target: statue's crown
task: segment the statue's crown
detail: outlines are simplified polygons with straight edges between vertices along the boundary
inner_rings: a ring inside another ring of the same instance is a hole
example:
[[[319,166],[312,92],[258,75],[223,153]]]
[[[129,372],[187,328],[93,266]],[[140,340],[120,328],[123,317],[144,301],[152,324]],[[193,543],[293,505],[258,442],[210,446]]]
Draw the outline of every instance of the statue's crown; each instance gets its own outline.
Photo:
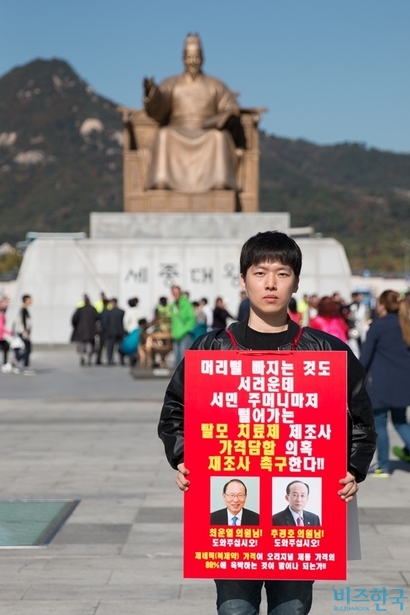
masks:
[[[193,34],[189,33],[186,37],[184,44],[184,51],[185,51],[188,45],[196,45],[200,50],[202,55],[202,47],[201,40],[198,34]]]

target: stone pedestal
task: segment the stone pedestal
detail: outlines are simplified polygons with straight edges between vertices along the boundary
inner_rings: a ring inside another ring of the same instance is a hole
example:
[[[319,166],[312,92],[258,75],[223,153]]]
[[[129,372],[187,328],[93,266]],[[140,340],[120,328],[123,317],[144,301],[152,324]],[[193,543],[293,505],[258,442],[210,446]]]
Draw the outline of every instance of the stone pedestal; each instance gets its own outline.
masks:
[[[174,223],[166,232],[166,219],[164,224],[157,220],[157,233],[163,237],[143,236],[134,229],[134,237],[124,238],[123,232],[117,237],[96,238],[79,240],[37,239],[27,249],[17,282],[14,299],[7,312],[8,321],[12,323],[17,317],[21,296],[26,293],[34,297],[32,309],[34,343],[68,343],[71,332],[71,318],[76,305],[85,293],[95,302],[103,290],[107,296],[118,298],[120,307],[126,308],[128,298],[139,297],[141,313],[150,321],[160,296],[166,296],[172,301],[170,287],[176,283],[189,292],[192,301],[207,297],[210,305],[214,306],[216,297],[222,296],[231,315],[237,314],[240,299],[239,270],[239,257],[242,244],[254,232],[254,228],[231,227],[229,231],[237,233],[235,237],[209,238],[200,224],[197,234],[187,239],[188,225]],[[350,292],[350,269],[342,246],[333,239],[298,239],[304,260],[298,298],[305,293],[332,294],[336,289],[346,298]],[[120,214],[127,220],[141,221],[144,214]],[[228,226],[221,225],[212,230],[223,234]],[[247,215],[229,214],[237,218],[242,218]],[[257,230],[271,229],[262,225]],[[173,214],[179,218],[186,214]],[[156,230],[151,225],[150,234]],[[157,218],[168,216],[157,214]]]
[[[174,191],[158,190],[150,190],[137,194],[130,193],[126,202],[126,213],[147,212],[218,212],[222,213],[229,212],[234,212],[236,208],[236,192],[229,190],[212,191],[207,193],[183,193]]]
[[[227,240],[238,240],[244,242],[252,235],[260,231],[275,230],[288,233],[290,225],[290,213],[272,213],[264,212],[240,214],[236,213],[195,213],[187,211],[186,213],[143,213],[90,213],[90,238],[95,239],[152,239],[155,243],[155,239],[165,239],[175,243],[186,240],[198,239]]]

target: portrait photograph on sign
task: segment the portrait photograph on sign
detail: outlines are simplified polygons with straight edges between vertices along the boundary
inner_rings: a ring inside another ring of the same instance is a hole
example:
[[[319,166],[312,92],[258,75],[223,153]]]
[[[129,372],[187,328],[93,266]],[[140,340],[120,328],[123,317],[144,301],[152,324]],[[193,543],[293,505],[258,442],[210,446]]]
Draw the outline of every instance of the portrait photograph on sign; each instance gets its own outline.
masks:
[[[259,525],[259,477],[233,476],[232,478],[218,477],[211,477],[211,510],[210,519],[211,525],[223,525],[240,526]]]
[[[305,526],[317,527],[321,525],[321,515],[322,483],[321,478],[301,476],[297,478],[288,476],[290,477],[280,477],[272,479],[272,525],[279,526],[296,525],[300,527]]]

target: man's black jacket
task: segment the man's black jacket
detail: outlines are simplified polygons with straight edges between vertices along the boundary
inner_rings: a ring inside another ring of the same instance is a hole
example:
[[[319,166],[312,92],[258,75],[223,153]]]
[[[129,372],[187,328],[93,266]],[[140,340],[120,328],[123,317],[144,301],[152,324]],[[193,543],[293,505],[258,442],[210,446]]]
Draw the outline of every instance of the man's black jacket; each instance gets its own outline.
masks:
[[[377,436],[374,430],[373,413],[369,397],[365,389],[365,372],[359,361],[345,343],[331,335],[308,327],[302,329],[294,322],[288,320],[288,329],[286,337],[279,350],[288,350],[295,349],[299,351],[324,350],[346,351],[347,355],[348,390],[347,394],[348,408],[348,469],[359,483],[364,480],[374,453]],[[167,458],[174,470],[184,459],[184,360],[176,370],[167,388],[158,428],[158,434],[164,444]],[[209,332],[195,341],[191,349],[197,350],[230,350],[234,348],[230,337],[225,330]],[[239,350],[251,350],[245,346],[245,333],[247,321],[232,324],[229,328],[234,337]],[[297,339],[296,346],[292,343]]]

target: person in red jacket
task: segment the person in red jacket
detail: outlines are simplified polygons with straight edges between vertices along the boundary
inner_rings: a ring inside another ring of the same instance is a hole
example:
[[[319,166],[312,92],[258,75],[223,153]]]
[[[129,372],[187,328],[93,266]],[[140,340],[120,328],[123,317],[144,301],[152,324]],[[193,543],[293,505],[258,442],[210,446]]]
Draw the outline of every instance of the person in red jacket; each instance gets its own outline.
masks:
[[[291,320],[295,322],[300,325],[302,324],[303,314],[298,311],[297,308],[297,303],[295,298],[291,297],[288,307],[288,314]]]
[[[334,336],[347,343],[348,335],[348,325],[345,320],[340,314],[338,305],[330,296],[324,296],[319,301],[317,308],[318,314],[315,318],[311,319],[309,326]]]

